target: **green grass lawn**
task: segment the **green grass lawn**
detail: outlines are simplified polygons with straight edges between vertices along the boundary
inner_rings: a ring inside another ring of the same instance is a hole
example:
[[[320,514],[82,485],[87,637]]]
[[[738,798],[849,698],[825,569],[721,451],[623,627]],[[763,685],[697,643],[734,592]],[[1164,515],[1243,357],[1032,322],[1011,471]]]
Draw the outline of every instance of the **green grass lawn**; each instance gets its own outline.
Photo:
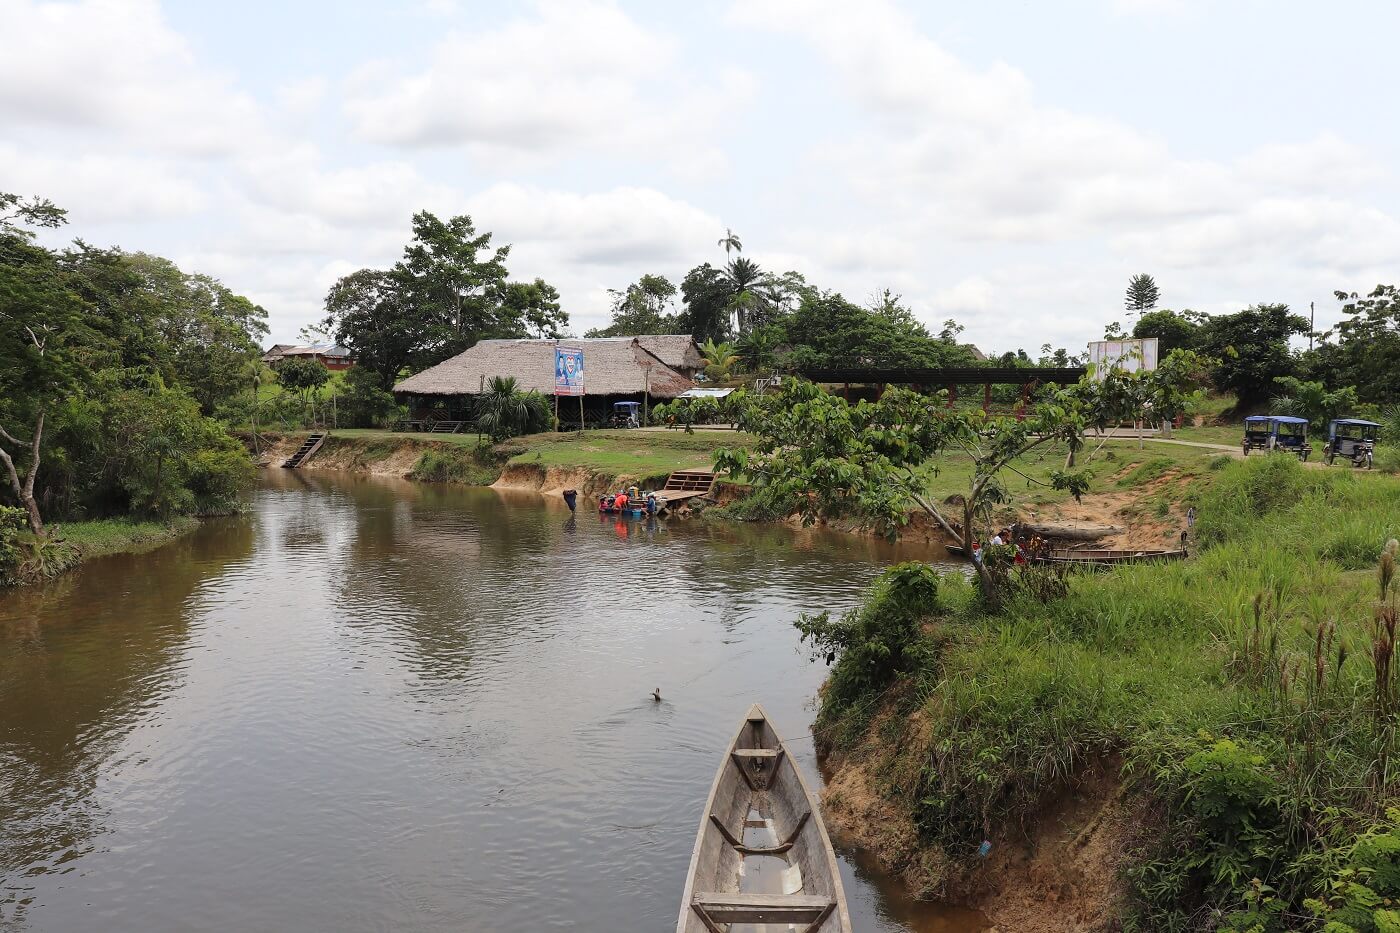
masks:
[[[511,458],[510,464],[536,464],[548,467],[579,467],[616,475],[653,476],[684,469],[706,469],[712,467],[712,452],[719,447],[741,445],[752,440],[746,435],[731,431],[698,430],[689,435],[679,431],[600,430],[582,433],[537,434],[514,439],[503,445],[506,449],[524,447],[523,451]]]

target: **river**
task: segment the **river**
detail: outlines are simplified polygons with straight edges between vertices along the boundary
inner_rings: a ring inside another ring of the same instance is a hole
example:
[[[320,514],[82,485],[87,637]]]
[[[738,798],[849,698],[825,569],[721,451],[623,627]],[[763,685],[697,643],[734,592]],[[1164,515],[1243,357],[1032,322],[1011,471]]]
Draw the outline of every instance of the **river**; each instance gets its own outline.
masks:
[[[785,734],[811,782],[818,780],[808,729],[824,666],[810,663],[790,622],[801,612],[849,608],[881,566],[922,552],[850,536],[775,527],[609,521],[536,496],[348,475],[268,471],[248,516],[212,521],[185,539],[150,554],[99,559],[49,586],[0,594],[0,929],[8,931],[536,931],[662,931],[672,929],[702,805],[724,748],[749,704],[760,700]],[[861,856],[841,853],[855,928],[868,933],[966,933],[984,928],[976,914],[910,903]]]

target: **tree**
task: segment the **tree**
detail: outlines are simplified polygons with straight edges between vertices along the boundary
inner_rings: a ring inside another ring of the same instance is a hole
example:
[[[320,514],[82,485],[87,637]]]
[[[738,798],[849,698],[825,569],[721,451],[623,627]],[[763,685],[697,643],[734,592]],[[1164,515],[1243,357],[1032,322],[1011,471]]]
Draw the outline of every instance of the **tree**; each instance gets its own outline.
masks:
[[[1378,285],[1363,297],[1356,293],[1336,292],[1344,317],[1335,327],[1323,334],[1323,343],[1318,347],[1312,365],[1313,372],[1331,386],[1355,385],[1359,399],[1380,404],[1400,403],[1400,383],[1394,376],[1400,369],[1400,289],[1392,285]]]
[[[276,368],[278,381],[287,389],[300,395],[304,404],[309,405],[316,394],[330,379],[330,373],[322,364],[312,359],[293,357],[280,362]]]
[[[972,363],[971,351],[953,342],[936,339],[906,310],[898,305],[897,296],[873,310],[853,304],[835,292],[808,294],[786,323],[787,341],[792,348],[784,364],[792,371],[849,367],[934,367]]]
[[[697,341],[727,339],[729,335],[730,303],[732,296],[731,284],[724,272],[705,263],[692,269],[681,283],[681,294],[685,309],[683,324]]]
[[[345,372],[341,393],[338,400],[338,415],[340,424],[361,428],[381,427],[398,417],[399,407],[392,393],[385,389],[379,375],[359,364]]]
[[[356,361],[356,368],[375,373],[382,388],[390,388],[403,372],[411,367],[427,339],[428,322],[426,315],[418,313],[397,286],[394,278],[387,272],[371,269],[362,269],[337,280],[328,291],[325,301],[326,317],[320,327],[334,335],[337,342],[351,351]]]
[[[1160,298],[1160,292],[1152,276],[1145,273],[1135,274],[1131,278],[1125,294],[1125,308],[1130,314],[1146,312],[1155,308]]]
[[[522,434],[546,430],[552,422],[552,412],[546,399],[539,393],[521,391],[515,377],[492,377],[487,384],[487,391],[477,399],[477,429],[497,442]]]
[[[726,228],[726,236],[720,239],[717,244],[725,249],[727,263],[729,260],[731,250],[735,252],[742,252],[742,244],[738,235],[733,232],[732,229]]]
[[[1132,332],[1133,338],[1156,338],[1159,342],[1159,355],[1163,357],[1174,349],[1194,349],[1201,325],[1206,316],[1189,310],[1179,313],[1166,309],[1144,312],[1135,323]]]
[[[680,317],[673,309],[677,288],[666,277],[658,275],[643,275],[638,281],[627,286],[625,290],[608,290],[612,297],[611,322],[607,327],[586,331],[584,337],[638,336],[648,334],[677,334],[687,332]]]
[[[734,351],[740,363],[752,374],[772,370],[776,364],[777,350],[782,338],[781,329],[774,326],[756,328],[739,338],[735,345]]]
[[[34,490],[41,466],[46,418],[54,405],[91,372],[91,364],[99,361],[100,339],[85,323],[81,299],[68,286],[67,278],[56,254],[33,243],[33,231],[19,227],[21,223],[53,228],[64,222],[64,213],[45,200],[22,201],[16,195],[0,193],[0,264],[0,462],[16,503],[24,508],[31,532],[42,541],[47,534]],[[30,424],[27,433],[15,425]]]
[[[729,263],[724,273],[730,292],[727,310],[732,314],[735,327],[735,333],[742,334],[747,332],[751,318],[758,312],[762,300],[756,290],[765,278],[760,267],[750,260],[741,257]]]
[[[1078,396],[1065,391],[1043,404],[1025,422],[944,408],[937,399],[901,388],[891,388],[876,402],[849,403],[811,383],[790,378],[776,394],[758,395],[742,391],[731,394],[729,403],[738,427],[756,438],[751,448],[722,449],[714,455],[717,468],[749,479],[768,495],[799,513],[807,525],[819,519],[855,518],[871,523],[892,537],[908,519],[909,508],[917,506],[968,549],[977,538],[976,519],[988,502],[1005,499],[999,475],[1036,447],[1060,441],[1077,448],[1082,442],[1083,414]],[[949,516],[928,496],[929,460],[942,453],[967,459],[971,468],[960,516]],[[1089,474],[1057,471],[1048,485],[1079,495],[1087,489]],[[986,594],[995,599],[995,581],[980,561],[976,566]],[[672,409],[664,405],[658,414],[668,418]]]
[[[727,342],[717,343],[711,339],[700,345],[700,353],[706,365],[705,370],[707,377],[717,381],[724,381],[728,379],[733,368],[740,358],[735,354],[733,345]]]
[[[519,328],[502,311],[502,300],[507,273],[505,264],[511,247],[491,248],[491,233],[477,231],[470,216],[462,215],[443,220],[428,211],[419,211],[412,218],[413,240],[406,246],[403,258],[388,273],[394,286],[424,323],[421,344],[415,348],[414,365],[426,367],[456,355],[485,337],[518,336]]]
[[[538,277],[532,283],[515,282],[506,284],[503,299],[503,318],[507,329],[521,328],[529,335],[540,338],[560,338],[568,324],[568,315],[561,310],[558,290]]]
[[[1276,413],[1306,418],[1312,431],[1316,433],[1325,432],[1330,421],[1349,413],[1358,403],[1357,390],[1353,385],[1330,391],[1320,382],[1303,381],[1291,376],[1275,378],[1282,393],[1273,399],[1271,410]]]
[[[1293,374],[1295,361],[1289,347],[1289,337],[1309,333],[1308,319],[1290,313],[1288,306],[1283,304],[1256,305],[1234,314],[1211,316],[1200,329],[1196,348],[1216,361],[1212,378],[1218,390],[1234,392],[1242,405],[1250,405],[1267,400],[1273,394],[1276,378]]]

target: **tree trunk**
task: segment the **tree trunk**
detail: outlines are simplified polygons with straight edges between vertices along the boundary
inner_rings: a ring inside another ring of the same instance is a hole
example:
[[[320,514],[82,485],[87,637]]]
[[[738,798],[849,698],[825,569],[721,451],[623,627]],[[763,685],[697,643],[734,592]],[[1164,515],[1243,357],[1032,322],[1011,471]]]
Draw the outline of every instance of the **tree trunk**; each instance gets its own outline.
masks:
[[[0,446],[0,463],[4,464],[13,491],[17,499],[27,511],[28,522],[32,533],[39,539],[46,538],[46,532],[34,493],[34,487],[40,463],[40,449],[46,413],[41,409],[38,416],[31,441],[31,462],[23,482],[19,478],[15,465],[9,453]],[[4,438],[13,440],[6,432]]]

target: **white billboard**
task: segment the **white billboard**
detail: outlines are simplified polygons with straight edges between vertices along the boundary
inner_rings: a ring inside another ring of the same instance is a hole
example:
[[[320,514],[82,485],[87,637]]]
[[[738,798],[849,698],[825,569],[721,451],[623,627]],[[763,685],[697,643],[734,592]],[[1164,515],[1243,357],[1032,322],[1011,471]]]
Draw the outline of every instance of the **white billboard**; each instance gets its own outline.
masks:
[[[1158,366],[1159,338],[1091,341],[1088,345],[1089,363],[1098,378],[1113,368],[1128,372],[1154,371]]]

